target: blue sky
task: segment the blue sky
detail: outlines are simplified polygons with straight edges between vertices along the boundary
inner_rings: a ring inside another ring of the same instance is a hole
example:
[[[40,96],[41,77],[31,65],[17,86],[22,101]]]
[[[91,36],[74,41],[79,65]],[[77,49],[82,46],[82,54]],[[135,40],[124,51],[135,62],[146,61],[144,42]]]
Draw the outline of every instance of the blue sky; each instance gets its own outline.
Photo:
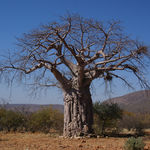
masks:
[[[6,54],[8,49],[15,49],[15,37],[18,37],[27,32],[37,27],[42,24],[60,19],[58,17],[65,14],[68,12],[73,13],[77,13],[84,17],[94,18],[98,20],[102,20],[106,21],[112,19],[121,20],[123,26],[126,33],[130,35],[134,38],[136,38],[144,42],[145,44],[150,45],[150,40],[149,36],[150,30],[150,0],[52,0],[0,0],[0,54]],[[35,99],[30,97],[25,89],[27,89],[22,85],[14,85],[11,89],[7,87],[5,82],[2,83],[0,83],[0,98],[3,98],[10,103],[53,103],[63,103],[62,98],[61,92],[55,89],[56,88],[48,90],[47,94]],[[104,85],[99,84],[99,85],[96,84],[95,88],[91,91],[94,91],[92,96],[94,100],[100,100],[109,98],[105,94]],[[132,91],[126,89],[122,86],[117,86],[116,90],[109,96],[113,97],[122,95]],[[150,77],[147,75],[148,78],[150,82]],[[136,90],[140,90],[137,87]]]

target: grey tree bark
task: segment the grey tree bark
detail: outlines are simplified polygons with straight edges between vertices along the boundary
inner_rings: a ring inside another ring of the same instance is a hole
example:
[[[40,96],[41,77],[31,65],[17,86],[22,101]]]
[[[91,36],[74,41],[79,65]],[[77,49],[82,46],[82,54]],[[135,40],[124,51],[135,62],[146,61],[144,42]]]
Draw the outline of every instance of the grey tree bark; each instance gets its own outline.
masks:
[[[82,136],[86,136],[89,134],[93,133],[92,127],[93,121],[92,101],[90,92],[89,87],[86,87],[86,88],[79,90],[71,89],[67,94],[65,91],[64,98],[64,137],[73,137]]]

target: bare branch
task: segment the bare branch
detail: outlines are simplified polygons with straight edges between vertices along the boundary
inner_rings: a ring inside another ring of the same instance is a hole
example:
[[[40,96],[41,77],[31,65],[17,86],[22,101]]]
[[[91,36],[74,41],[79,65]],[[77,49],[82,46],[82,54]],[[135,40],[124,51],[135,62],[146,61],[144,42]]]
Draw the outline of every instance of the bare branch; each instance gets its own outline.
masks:
[[[23,68],[19,67],[15,67],[14,65],[9,66],[5,66],[1,68],[0,67],[0,71],[2,71],[6,69],[13,69],[22,71],[26,74],[28,74],[34,71],[43,67],[45,65],[42,63],[39,64],[27,70]]]
[[[115,77],[120,79],[129,87],[133,89],[133,86],[124,78],[120,76],[113,73],[108,72],[110,73],[109,74]]]
[[[57,37],[58,36],[65,46],[72,54],[79,64],[81,64],[83,62],[81,58],[76,54],[75,49],[69,46],[63,37],[61,37],[61,36],[57,30],[55,30],[56,32]]]
[[[55,78],[60,84],[62,89],[66,91],[70,88],[74,88],[79,90],[84,88],[85,84],[86,85],[90,86],[91,82],[96,78],[101,78],[105,79],[106,75],[108,74],[120,79],[127,84],[124,78],[120,77],[118,74],[114,73],[118,71],[131,72],[141,82],[147,87],[147,83],[141,73],[145,66],[146,60],[149,61],[150,60],[148,51],[148,48],[144,45],[140,44],[140,42],[131,39],[123,33],[118,21],[113,21],[105,23],[100,22],[90,19],[83,18],[77,15],[69,16],[65,17],[60,21],[41,26],[40,29],[35,30],[29,33],[24,35],[22,38],[18,38],[18,50],[15,51],[14,55],[9,54],[7,58],[3,58],[0,67],[0,72],[4,74],[4,72],[11,73],[12,69],[13,70],[27,74],[33,73],[31,75],[35,80],[37,84],[43,85],[42,78],[48,79],[49,77],[52,81]],[[45,85],[49,84],[48,80],[45,84]],[[51,72],[49,76],[47,72]]]
[[[70,88],[70,81],[64,76],[55,68],[52,68],[51,71],[54,75],[55,77],[59,82],[62,88],[62,89],[67,90]]]
[[[105,60],[105,61],[102,61],[95,64],[95,67],[97,67],[99,65],[105,64],[106,65],[107,63],[111,63],[111,62],[117,62],[118,60],[122,60],[122,61],[119,62],[117,65],[115,65],[115,67],[120,66],[122,63],[126,62],[128,59],[131,58],[132,55],[131,54],[127,56],[121,56],[116,58],[118,58],[110,59],[110,60]],[[126,59],[123,59],[123,58],[126,58]],[[123,59],[123,60],[122,59]]]
[[[29,86],[33,86],[46,87],[46,88],[49,87],[54,87],[61,88],[59,84],[58,83],[52,84],[46,84],[38,83],[35,83],[31,84],[25,84]]]

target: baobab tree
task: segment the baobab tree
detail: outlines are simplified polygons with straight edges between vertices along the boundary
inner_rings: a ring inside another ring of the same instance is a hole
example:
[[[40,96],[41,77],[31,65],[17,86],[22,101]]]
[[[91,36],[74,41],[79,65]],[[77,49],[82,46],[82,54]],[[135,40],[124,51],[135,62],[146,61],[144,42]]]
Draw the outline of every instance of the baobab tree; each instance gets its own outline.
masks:
[[[117,78],[124,82],[130,86],[127,79],[121,76],[120,72],[129,72],[137,77],[141,84],[147,87],[148,85],[143,76],[142,71],[145,65],[144,65],[147,59],[145,59],[148,53],[148,48],[135,40],[133,40],[124,34],[118,21],[112,21],[105,23],[91,19],[83,18],[78,15],[69,15],[61,17],[60,21],[55,22],[41,26],[37,29],[30,32],[17,39],[17,50],[12,54],[10,53],[6,61],[3,57],[0,67],[1,75],[5,76],[13,74],[16,79],[29,76],[34,78],[27,79],[37,85],[53,86],[57,86],[61,88],[64,96],[64,136],[68,137],[81,136],[87,135],[93,132],[92,127],[93,120],[92,103],[90,90],[90,86],[93,80],[99,78],[109,81],[113,80],[113,78]]]

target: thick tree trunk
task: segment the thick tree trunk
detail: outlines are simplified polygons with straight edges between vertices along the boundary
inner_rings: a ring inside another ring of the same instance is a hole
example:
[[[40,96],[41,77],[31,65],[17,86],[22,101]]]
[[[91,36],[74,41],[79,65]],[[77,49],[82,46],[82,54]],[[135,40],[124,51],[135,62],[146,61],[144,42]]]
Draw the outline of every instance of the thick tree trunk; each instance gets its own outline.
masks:
[[[70,89],[69,92],[65,92],[64,99],[64,137],[71,137],[86,136],[92,133],[93,133],[92,127],[93,121],[93,120],[92,101],[90,92],[89,87],[88,87],[81,90]]]

